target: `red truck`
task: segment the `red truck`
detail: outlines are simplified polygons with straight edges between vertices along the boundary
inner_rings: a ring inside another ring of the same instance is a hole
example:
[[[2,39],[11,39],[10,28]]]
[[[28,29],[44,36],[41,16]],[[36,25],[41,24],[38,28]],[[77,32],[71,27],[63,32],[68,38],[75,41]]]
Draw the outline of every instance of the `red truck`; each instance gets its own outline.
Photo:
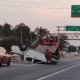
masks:
[[[0,68],[3,64],[7,64],[7,66],[10,66],[11,60],[11,58],[7,51],[2,47],[0,47]]]

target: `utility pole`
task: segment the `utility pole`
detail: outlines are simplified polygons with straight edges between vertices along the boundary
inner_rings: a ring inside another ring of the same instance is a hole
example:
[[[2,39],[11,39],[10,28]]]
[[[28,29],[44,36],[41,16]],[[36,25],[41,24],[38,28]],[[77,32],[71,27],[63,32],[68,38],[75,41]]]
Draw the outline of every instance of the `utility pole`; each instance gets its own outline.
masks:
[[[59,39],[60,35],[59,34],[59,30],[60,26],[58,26],[58,46],[59,44]]]
[[[31,32],[31,45],[32,43],[32,30]]]
[[[21,33],[21,45],[23,43],[22,38],[22,30]]]
[[[60,26],[56,26],[58,27],[58,52],[60,52],[60,33],[59,35]]]
[[[21,43],[22,48],[23,46],[22,35],[22,31],[20,31],[21,37],[21,41],[20,39]],[[22,51],[23,55],[21,55],[21,60],[24,60],[24,51]]]

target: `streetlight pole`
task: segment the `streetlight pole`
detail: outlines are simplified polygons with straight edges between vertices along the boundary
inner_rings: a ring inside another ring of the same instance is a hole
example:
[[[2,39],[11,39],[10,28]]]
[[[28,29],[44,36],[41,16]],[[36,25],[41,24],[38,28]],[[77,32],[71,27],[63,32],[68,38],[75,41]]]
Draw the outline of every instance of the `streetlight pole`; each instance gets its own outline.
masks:
[[[21,33],[21,45],[23,43],[22,38],[22,30]]]
[[[23,38],[22,34],[22,30],[20,33],[21,33],[21,43],[22,49],[24,45],[23,46],[23,41],[22,36]],[[24,60],[24,51],[22,51],[23,55],[21,55],[21,59]]]
[[[31,45],[32,43],[32,30],[31,32]]]
[[[56,26],[58,27],[58,52],[60,52],[60,33],[59,35],[60,26]]]

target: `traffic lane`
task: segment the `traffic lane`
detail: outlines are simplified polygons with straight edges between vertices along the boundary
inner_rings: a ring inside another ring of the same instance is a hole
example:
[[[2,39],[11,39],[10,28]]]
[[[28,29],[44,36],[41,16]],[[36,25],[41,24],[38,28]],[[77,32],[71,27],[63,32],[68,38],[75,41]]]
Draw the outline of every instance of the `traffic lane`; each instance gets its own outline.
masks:
[[[30,69],[29,68],[31,65],[31,67],[37,65],[35,64],[24,64],[18,63],[20,64],[15,63],[11,63],[11,66],[8,66],[4,65],[1,67],[0,68],[0,80],[11,80],[12,77],[17,76],[21,74],[22,74],[22,75],[27,73],[26,68]]]
[[[28,64],[17,63],[11,62],[11,64],[12,65],[8,66],[5,64],[1,66],[3,67],[0,67],[0,72],[3,71],[9,71],[9,70],[13,71],[14,69],[14,71],[22,68],[23,70],[23,68],[33,66],[37,64],[28,63],[30,64],[26,63]]]
[[[32,79],[36,80],[33,78],[41,77],[39,76],[44,76],[48,74],[56,71],[57,70],[59,70],[59,68],[65,68],[59,64],[55,66],[51,65],[42,65],[40,64],[35,66],[31,66],[30,64],[29,68],[27,63],[27,65],[19,64],[14,64],[12,65],[10,66],[12,67],[7,67],[1,68],[1,72],[2,72],[0,75],[0,79],[2,80],[6,80],[4,79],[9,80],[15,80],[13,79],[17,80],[19,77],[19,79],[23,79],[24,76],[25,79],[23,80],[27,80],[26,79],[28,80]],[[64,64],[64,63],[65,62],[61,63]],[[34,65],[36,64],[31,64]],[[67,64],[68,64],[68,63],[67,62]],[[66,64],[65,63],[65,65],[66,65]],[[5,76],[5,77],[4,78],[4,76]]]
[[[41,76],[49,72],[48,71],[52,71],[52,70],[49,70],[49,68],[52,68],[53,67],[53,65],[45,65],[45,64],[34,64],[32,66],[31,65],[30,66],[27,66],[27,65],[21,65],[20,63],[19,65],[16,64],[16,65],[13,64],[13,65],[11,65],[11,67],[3,67],[0,69],[0,78],[1,80],[18,80],[19,79],[19,80],[26,80],[27,79],[27,80],[35,80],[35,78],[38,78],[41,75]],[[47,70],[48,69],[48,70]]]
[[[80,80],[80,74],[79,76],[80,72],[80,64],[73,66],[63,70],[57,72],[46,76],[42,77],[36,80]]]
[[[72,65],[80,63],[79,59],[78,61],[71,62],[67,62],[63,61],[65,62],[60,62],[59,64],[55,65],[41,64],[32,64],[28,66],[28,64],[18,64],[20,65],[16,64],[13,64],[9,67],[4,67],[0,68],[0,79],[3,80],[19,80],[17,79],[22,80],[35,80],[41,77],[48,75],[52,73],[54,73],[63,69]]]

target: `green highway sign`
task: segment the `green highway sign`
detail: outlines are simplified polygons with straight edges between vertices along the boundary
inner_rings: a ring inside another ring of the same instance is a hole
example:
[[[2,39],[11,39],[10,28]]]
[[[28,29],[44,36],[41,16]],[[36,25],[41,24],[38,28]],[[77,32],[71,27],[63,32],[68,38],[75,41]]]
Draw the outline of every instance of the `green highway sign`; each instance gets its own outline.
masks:
[[[72,5],[71,8],[71,17],[80,17],[80,5]]]
[[[65,30],[68,31],[80,31],[80,26],[65,26]]]

